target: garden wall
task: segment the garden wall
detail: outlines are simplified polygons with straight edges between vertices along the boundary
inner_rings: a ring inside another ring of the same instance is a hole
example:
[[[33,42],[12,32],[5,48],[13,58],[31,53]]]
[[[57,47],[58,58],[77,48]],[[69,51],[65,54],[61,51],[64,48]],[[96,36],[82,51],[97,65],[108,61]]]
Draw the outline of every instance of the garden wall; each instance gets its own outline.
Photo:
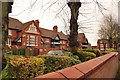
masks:
[[[115,78],[118,68],[118,53],[116,52],[110,52],[110,53],[100,57],[90,60],[80,64],[78,64],[74,66],[70,67],[54,72],[46,74],[42,76],[35,77],[34,79],[30,79],[33,80],[70,80],[68,79],[72,80],[70,79],[75,80],[87,79],[100,78],[106,78],[110,79]]]

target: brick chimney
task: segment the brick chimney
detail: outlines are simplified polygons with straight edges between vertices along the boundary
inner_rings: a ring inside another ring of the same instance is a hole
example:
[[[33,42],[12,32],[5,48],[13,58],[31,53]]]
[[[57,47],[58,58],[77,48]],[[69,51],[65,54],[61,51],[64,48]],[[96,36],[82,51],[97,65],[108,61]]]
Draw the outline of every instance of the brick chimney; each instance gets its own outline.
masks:
[[[58,28],[56,24],[53,28],[54,33],[55,32],[58,32]]]
[[[35,20],[35,22],[39,27],[39,20]]]

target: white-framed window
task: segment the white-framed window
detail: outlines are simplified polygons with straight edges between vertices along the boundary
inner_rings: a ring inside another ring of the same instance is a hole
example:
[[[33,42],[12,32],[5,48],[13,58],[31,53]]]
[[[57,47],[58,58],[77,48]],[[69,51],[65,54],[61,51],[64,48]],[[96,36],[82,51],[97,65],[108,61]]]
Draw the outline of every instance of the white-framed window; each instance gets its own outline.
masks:
[[[100,44],[100,47],[103,48],[103,44]]]
[[[45,42],[49,42],[50,40],[51,39],[46,38]]]
[[[66,44],[66,41],[63,41],[63,44]]]
[[[8,38],[7,43],[7,45],[11,45],[11,39]]]
[[[36,31],[36,28],[33,22],[32,26],[31,24],[29,30],[32,31]]]
[[[40,49],[40,52],[44,51],[42,50],[44,49]]]
[[[38,36],[36,36],[36,46],[38,46]]]
[[[12,35],[12,30],[8,30],[8,35]]]
[[[34,35],[30,35],[30,46],[35,46],[35,36]]]
[[[62,41],[60,41],[60,44],[62,44]]]
[[[102,41],[99,42],[102,44]]]
[[[44,43],[41,39],[41,47],[44,47]]]
[[[106,44],[106,49],[108,46],[108,44]]]
[[[27,46],[29,46],[29,35],[27,35]]]
[[[69,46],[69,44],[68,42],[66,46]]]
[[[61,44],[60,48],[63,49],[63,46]]]

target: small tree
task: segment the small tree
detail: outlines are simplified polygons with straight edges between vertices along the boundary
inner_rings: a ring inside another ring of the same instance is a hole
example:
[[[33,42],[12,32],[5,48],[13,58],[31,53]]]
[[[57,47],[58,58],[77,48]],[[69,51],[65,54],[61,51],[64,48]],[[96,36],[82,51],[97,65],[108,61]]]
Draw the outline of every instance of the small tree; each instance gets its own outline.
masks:
[[[111,14],[109,15],[104,16],[104,18],[100,26],[101,27],[98,34],[100,35],[98,36],[102,39],[107,39],[111,49],[113,46],[113,42],[117,43],[118,36],[118,32],[119,28],[118,30],[118,24],[116,18],[115,20],[115,16],[114,18]]]
[[[102,43],[104,48],[104,52],[106,50],[106,46],[108,41],[106,39],[102,39]]]

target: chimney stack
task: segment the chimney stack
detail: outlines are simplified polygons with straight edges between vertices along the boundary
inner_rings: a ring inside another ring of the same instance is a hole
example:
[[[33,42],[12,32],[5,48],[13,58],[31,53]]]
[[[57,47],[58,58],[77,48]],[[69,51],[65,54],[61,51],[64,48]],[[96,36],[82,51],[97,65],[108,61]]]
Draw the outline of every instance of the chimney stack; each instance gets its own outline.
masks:
[[[39,20],[35,20],[35,22],[39,27]]]
[[[53,28],[54,33],[55,32],[58,32],[58,28],[56,24]]]

